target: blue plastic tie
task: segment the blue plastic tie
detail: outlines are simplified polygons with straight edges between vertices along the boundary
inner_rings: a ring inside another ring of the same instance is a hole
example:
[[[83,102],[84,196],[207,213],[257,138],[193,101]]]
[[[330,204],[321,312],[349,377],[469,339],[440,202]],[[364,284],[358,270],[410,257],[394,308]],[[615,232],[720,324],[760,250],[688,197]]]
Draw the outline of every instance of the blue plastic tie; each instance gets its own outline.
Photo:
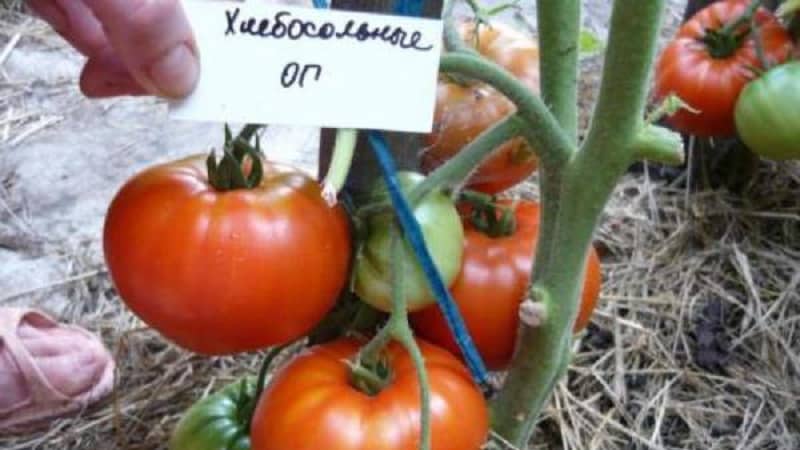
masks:
[[[416,256],[431,287],[438,304],[473,376],[479,384],[486,388],[488,387],[488,374],[482,358],[477,350],[461,316],[457,306],[441,276],[425,243],[421,227],[416,219],[410,206],[403,193],[397,177],[396,165],[384,135],[380,131],[372,130],[367,132],[369,141],[377,159],[400,225]],[[396,0],[394,11],[397,15],[418,16],[422,15],[423,0]],[[327,8],[327,0],[313,0],[315,8]]]

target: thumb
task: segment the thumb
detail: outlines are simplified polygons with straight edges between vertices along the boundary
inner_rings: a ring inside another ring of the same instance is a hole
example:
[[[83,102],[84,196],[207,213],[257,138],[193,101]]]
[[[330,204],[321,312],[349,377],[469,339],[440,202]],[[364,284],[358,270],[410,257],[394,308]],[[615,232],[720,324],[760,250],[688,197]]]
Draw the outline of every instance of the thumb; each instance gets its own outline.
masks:
[[[177,98],[186,96],[193,90],[198,78],[200,65],[193,33],[179,0],[83,0],[103,26],[108,40],[135,80],[151,94],[164,97]]]

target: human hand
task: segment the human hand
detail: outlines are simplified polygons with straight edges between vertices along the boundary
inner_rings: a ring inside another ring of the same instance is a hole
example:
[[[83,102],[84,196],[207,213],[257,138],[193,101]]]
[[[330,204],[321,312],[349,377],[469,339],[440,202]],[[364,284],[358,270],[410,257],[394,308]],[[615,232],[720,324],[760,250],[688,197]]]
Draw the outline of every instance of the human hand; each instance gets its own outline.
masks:
[[[81,90],[87,97],[108,97],[128,95],[152,95],[167,98],[180,98],[189,94],[195,86],[199,72],[199,60],[192,30],[179,1],[175,0],[28,0],[28,5],[73,46],[88,58],[80,79]]]

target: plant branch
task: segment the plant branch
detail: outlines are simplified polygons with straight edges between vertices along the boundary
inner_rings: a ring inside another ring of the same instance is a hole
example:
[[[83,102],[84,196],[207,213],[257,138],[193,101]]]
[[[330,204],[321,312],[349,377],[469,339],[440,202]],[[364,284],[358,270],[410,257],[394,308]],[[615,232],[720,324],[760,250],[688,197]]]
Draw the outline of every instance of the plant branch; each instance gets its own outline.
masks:
[[[607,171],[609,179],[615,180],[632,160],[632,147],[629,142],[638,132],[646,103],[650,75],[657,47],[657,38],[663,12],[663,0],[651,0],[644,2],[633,0],[616,0],[614,4],[602,83],[598,100],[593,116],[593,122],[582,149],[584,163],[595,165],[603,162],[613,170]]]
[[[683,164],[685,159],[684,144],[683,140],[680,134],[669,129],[654,125],[645,125],[636,137],[632,145],[635,158],[645,160],[676,166]]]
[[[653,63],[660,21],[666,0],[615,0],[614,5],[602,87],[591,130],[579,153],[559,171],[545,166],[542,181],[542,229],[534,266],[532,296],[546,306],[547,318],[539,327],[521,326],[518,348],[504,386],[493,405],[494,425],[497,432],[518,447],[525,447],[533,432],[536,421],[547,402],[569,356],[572,328],[578,312],[580,286],[585,275],[586,260],[594,231],[603,209],[618,180],[634,157],[634,143],[642,124],[649,74]]]
[[[562,130],[554,116],[547,108],[539,97],[534,94],[504,69],[491,62],[475,56],[462,54],[447,54],[442,57],[440,64],[440,71],[459,74],[488,83],[514,102],[518,109],[517,113],[531,129],[527,136],[532,140],[531,144],[544,165],[556,168],[564,165],[575,151],[575,147],[566,134]]]
[[[525,124],[517,115],[511,115],[485,131],[460,151],[457,156],[453,157],[434,171],[409,194],[409,202],[415,206],[433,190],[446,188],[455,185],[461,184],[479,164],[487,158],[504,143],[518,135]]]
[[[565,133],[573,143],[577,143],[578,125],[578,69],[581,1],[577,0],[539,0],[537,4],[538,32],[540,51],[541,90],[543,100],[557,119]]]
[[[466,44],[461,37],[456,27],[454,13],[455,5],[457,0],[446,0],[443,16],[444,24],[444,43],[446,50],[453,52],[461,52],[474,55],[478,55],[478,52],[472,47]]]

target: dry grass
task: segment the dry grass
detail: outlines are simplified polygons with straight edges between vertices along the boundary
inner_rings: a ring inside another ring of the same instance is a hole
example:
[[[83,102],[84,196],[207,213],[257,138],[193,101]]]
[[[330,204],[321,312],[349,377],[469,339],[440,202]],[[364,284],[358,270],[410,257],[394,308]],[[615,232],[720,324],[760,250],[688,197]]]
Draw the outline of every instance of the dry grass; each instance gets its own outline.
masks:
[[[531,449],[800,449],[800,262],[800,163],[780,164],[764,162],[749,189],[737,196],[722,190],[688,189],[681,179],[671,183],[649,179],[647,175],[628,175],[623,181],[608,207],[596,240],[602,251],[605,280],[602,302],[589,331],[576,342],[576,355],[567,380],[559,385]],[[0,437],[0,448],[7,450],[50,449],[162,449],[182,411],[200,397],[245,374],[255,372],[259,354],[232,358],[197,358],[166,343],[156,334],[144,328],[121,304],[99,260],[78,248],[68,250],[74,276],[13,298],[0,296],[0,304],[27,298],[32,301],[58,290],[72,300],[55,314],[100,333],[118,360],[117,386],[113,397],[75,417],[54,423],[49,430],[35,435]],[[2,173],[3,143],[31,130],[41,112],[27,102],[29,85],[7,83],[0,72],[0,169]],[[23,45],[50,45],[45,30],[18,13],[0,12],[0,51],[25,26]],[[521,190],[535,196],[533,184]],[[0,209],[4,225],[9,216]]]

